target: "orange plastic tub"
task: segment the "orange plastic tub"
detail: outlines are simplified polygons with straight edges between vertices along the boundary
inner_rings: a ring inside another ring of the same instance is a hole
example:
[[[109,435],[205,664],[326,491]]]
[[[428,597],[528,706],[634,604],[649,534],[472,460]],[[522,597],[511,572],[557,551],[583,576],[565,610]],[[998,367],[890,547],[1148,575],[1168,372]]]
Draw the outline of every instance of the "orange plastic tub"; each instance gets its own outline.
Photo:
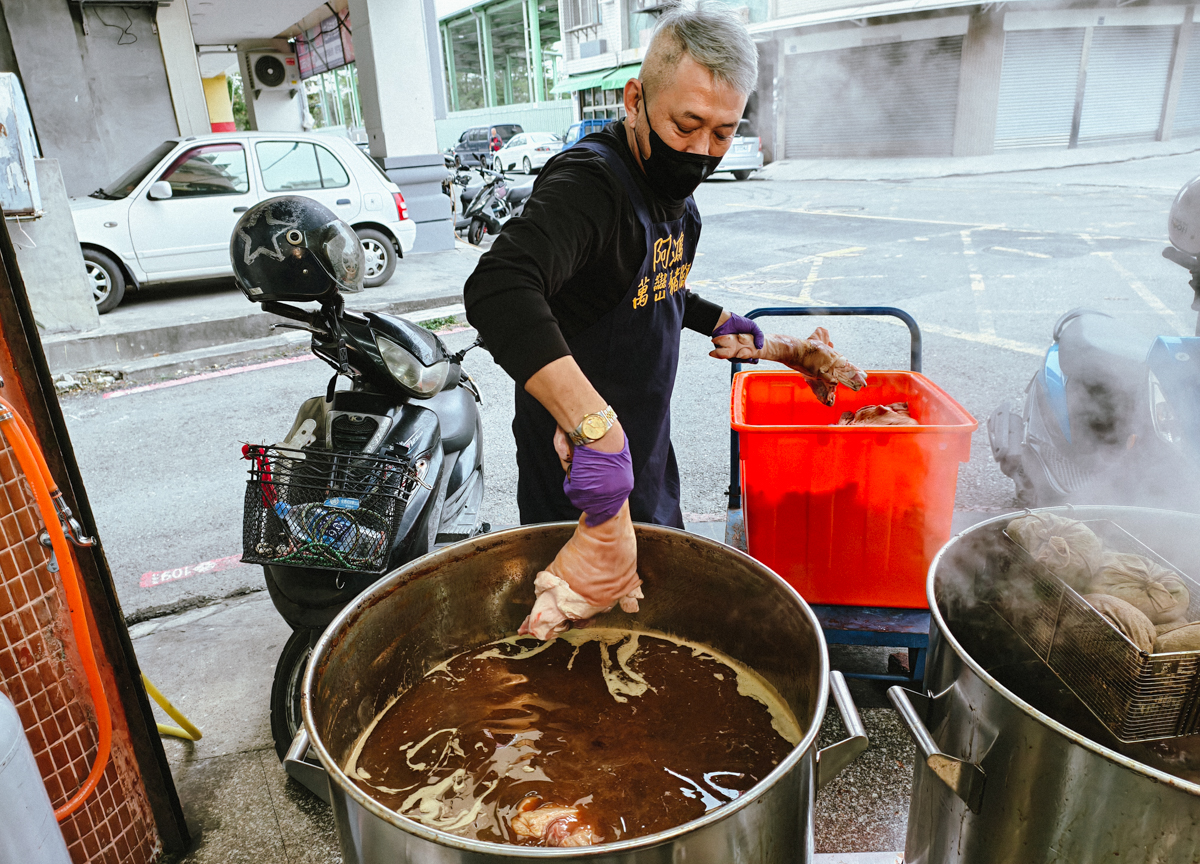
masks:
[[[732,386],[732,428],[739,433],[742,502],[749,554],[781,574],[809,603],[883,607],[926,608],[925,579],[934,553],[950,539],[959,462],[969,461],[971,435],[978,424],[968,412],[922,374],[905,371],[868,371],[868,385],[857,393],[840,386],[835,407],[821,405],[798,372],[738,372]],[[918,427],[835,426],[842,413],[873,404],[887,404],[905,400]]]

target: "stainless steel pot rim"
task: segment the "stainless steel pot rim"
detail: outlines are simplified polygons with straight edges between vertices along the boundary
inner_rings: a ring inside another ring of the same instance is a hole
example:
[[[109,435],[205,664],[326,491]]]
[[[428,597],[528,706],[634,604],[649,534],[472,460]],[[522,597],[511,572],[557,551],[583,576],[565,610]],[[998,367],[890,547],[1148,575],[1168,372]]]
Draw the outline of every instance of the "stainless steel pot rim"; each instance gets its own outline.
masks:
[[[966,535],[982,527],[1007,522],[1018,516],[1031,512],[1052,512],[1059,516],[1069,512],[1085,520],[1091,512],[1098,518],[1110,518],[1113,508],[1108,506],[1069,505],[1018,511],[991,518],[976,524],[954,536],[935,556],[931,563],[927,580],[927,595],[930,611],[943,639],[950,643],[956,653],[983,681],[1019,709],[1078,745],[1135,772],[1200,797],[1200,785],[1153,768],[1110,749],[1078,733],[1019,698],[988,673],[961,645],[947,624],[938,606],[935,591],[935,576],[942,558],[948,549]],[[1158,512],[1169,513],[1155,508],[1133,508],[1151,514]]]
[[[516,858],[542,859],[610,856],[665,844],[724,819],[750,805],[782,779],[814,746],[828,704],[830,672],[827,649],[823,637],[818,640],[819,678],[816,703],[809,726],[801,741],[773,771],[738,799],[721,806],[692,821],[652,835],[585,848],[557,848],[524,847],[478,841],[430,828],[400,815],[364,793],[343,771],[324,746],[313,722],[311,698],[316,664],[309,662],[302,685],[302,714],[311,749],[315,750],[332,784],[336,784],[360,806],[373,815],[416,837],[460,850]],[[413,569],[425,569],[437,560],[469,555],[480,542],[492,543],[535,527],[573,526],[569,522],[511,528],[493,532],[463,541],[418,559],[386,575],[339,613],[319,639],[311,655],[314,659],[327,653],[336,633],[364,607],[375,603],[379,595],[397,587]],[[635,527],[646,527],[683,536],[702,545],[713,547],[762,569],[794,596],[815,633],[821,633],[821,627],[812,610],[795,589],[765,565],[736,549],[709,538],[668,527],[635,523]]]

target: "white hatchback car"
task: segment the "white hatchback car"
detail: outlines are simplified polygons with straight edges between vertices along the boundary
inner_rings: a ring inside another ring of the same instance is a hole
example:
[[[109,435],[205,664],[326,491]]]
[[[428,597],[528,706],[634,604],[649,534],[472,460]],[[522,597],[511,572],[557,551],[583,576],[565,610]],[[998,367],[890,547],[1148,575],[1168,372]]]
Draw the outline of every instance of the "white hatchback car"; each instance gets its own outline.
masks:
[[[371,288],[389,280],[399,258],[412,247],[416,232],[400,190],[373,160],[345,138],[319,134],[239,132],[204,135],[166,140],[119,178],[85,198],[71,199],[72,214],[99,312],[108,312],[121,302],[127,286],[232,275],[228,243],[239,216],[262,200],[282,194],[300,194],[322,203],[354,228],[364,247],[366,262],[364,285]]]
[[[541,169],[551,157],[562,150],[563,142],[559,137],[550,133],[534,132],[514,135],[493,155],[494,164],[502,166],[504,171],[514,171],[519,169],[527,175]]]

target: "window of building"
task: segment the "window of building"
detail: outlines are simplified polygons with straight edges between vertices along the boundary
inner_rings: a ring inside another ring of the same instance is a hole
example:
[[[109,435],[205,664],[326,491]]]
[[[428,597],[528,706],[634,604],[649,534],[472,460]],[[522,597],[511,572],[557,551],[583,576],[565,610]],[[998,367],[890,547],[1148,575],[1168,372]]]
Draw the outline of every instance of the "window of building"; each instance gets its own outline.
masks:
[[[339,187],[349,185],[349,178],[344,168],[326,148],[306,142],[269,142],[258,142],[255,146],[265,189],[271,192],[282,192]]]
[[[249,188],[246,158],[242,145],[237,143],[224,143],[203,146],[190,149],[177,158],[160,179],[168,181],[172,186],[172,197],[194,197],[227,194],[241,194],[247,192]]]
[[[624,117],[626,113],[623,102],[623,91],[614,89],[606,90],[597,87],[586,90],[579,91],[582,119],[601,119],[616,120]]]
[[[567,29],[601,24],[598,0],[565,0],[563,5],[567,10]]]

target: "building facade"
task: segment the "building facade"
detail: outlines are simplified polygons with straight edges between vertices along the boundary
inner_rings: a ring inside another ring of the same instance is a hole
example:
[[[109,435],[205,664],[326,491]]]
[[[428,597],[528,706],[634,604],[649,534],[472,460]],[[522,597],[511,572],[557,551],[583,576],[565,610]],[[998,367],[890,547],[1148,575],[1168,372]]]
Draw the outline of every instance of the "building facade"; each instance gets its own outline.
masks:
[[[777,16],[749,28],[760,43],[760,88],[756,113],[765,148],[776,158],[987,155],[1001,150],[1035,147],[1072,147],[1159,140],[1200,132],[1200,48],[1192,49],[1193,7],[1169,3],[1089,4],[1083,8],[1026,0],[997,4],[885,3],[849,8],[816,0],[775,0]]]

